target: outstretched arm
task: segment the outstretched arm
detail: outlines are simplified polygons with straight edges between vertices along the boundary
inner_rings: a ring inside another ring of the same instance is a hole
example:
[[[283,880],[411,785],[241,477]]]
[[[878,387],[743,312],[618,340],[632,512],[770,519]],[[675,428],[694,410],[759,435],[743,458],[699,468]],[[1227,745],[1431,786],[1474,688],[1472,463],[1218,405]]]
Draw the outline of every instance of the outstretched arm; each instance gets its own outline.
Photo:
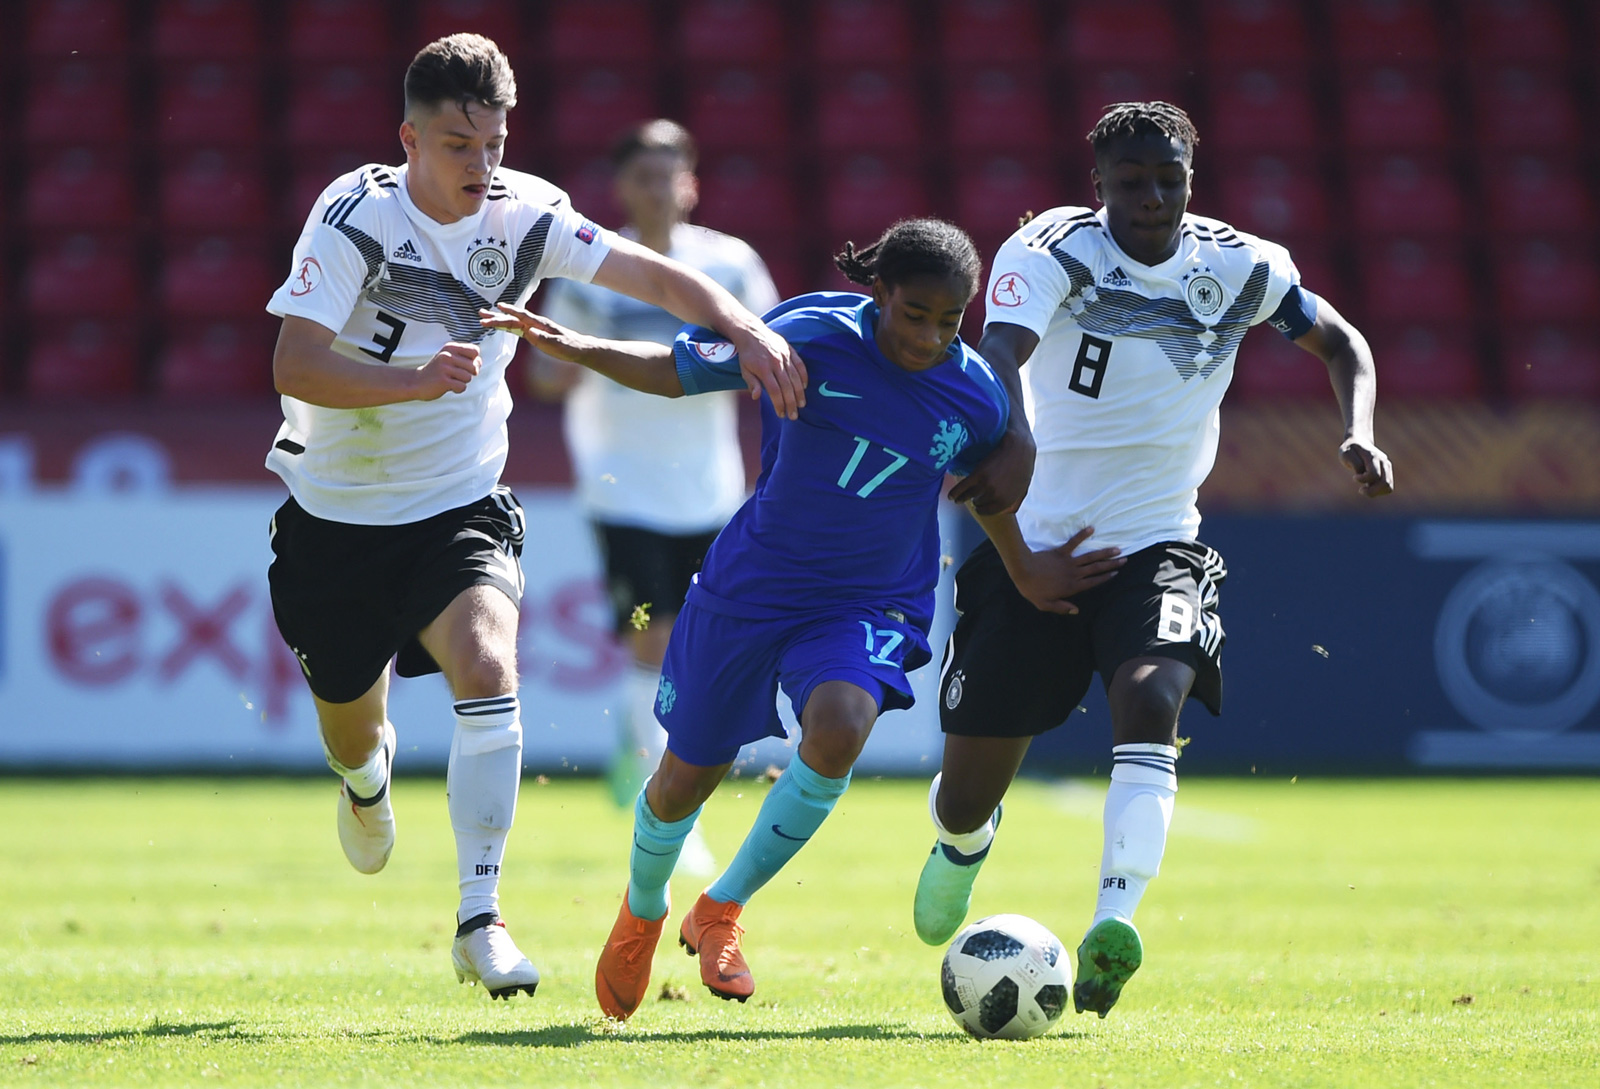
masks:
[[[1008,425],[999,445],[979,463],[971,474],[951,488],[951,501],[970,504],[975,514],[990,515],[1016,511],[1029,489],[1035,458],[1035,444],[1025,412],[1020,370],[1039,342],[1039,337],[1030,330],[1014,324],[998,322],[987,325],[977,351],[990,365],[1006,390],[1010,401]]]
[[[625,386],[647,393],[674,398],[684,394],[670,347],[649,342],[609,340],[581,334],[515,305],[502,302],[497,304],[498,312],[480,308],[480,323],[487,328],[518,333],[539,351],[557,360],[583,366]]]
[[[731,294],[702,273],[664,257],[637,243],[618,237],[594,276],[593,283],[663,308],[686,322],[715,330],[733,344],[739,356],[743,377],[753,399],[758,399],[764,388],[778,414],[794,420],[805,403],[806,368],[791,346],[746,309]]]
[[[1311,329],[1294,341],[1296,345],[1316,356],[1326,365],[1344,419],[1345,437],[1339,451],[1340,458],[1352,471],[1361,494],[1374,498],[1389,494],[1394,490],[1393,469],[1388,457],[1375,445],[1373,426],[1376,391],[1375,367],[1370,347],[1360,332],[1340,315],[1326,300],[1319,297],[1316,320]]]
[[[993,543],[1018,591],[1039,610],[1072,615],[1080,610],[1070,599],[1111,578],[1126,562],[1118,548],[1099,549],[1074,556],[1073,552],[1093,534],[1093,527],[1085,527],[1060,547],[1034,552],[1024,540],[1013,513],[981,515],[969,505],[975,518]]]

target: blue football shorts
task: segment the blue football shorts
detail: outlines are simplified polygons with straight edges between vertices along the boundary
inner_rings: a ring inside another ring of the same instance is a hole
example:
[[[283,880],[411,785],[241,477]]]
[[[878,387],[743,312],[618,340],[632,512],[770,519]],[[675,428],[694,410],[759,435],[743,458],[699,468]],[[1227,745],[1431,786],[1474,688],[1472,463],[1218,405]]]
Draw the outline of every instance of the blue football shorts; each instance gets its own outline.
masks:
[[[779,686],[788,695],[799,719],[814,688],[825,681],[842,679],[873,694],[881,711],[913,706],[914,698],[907,674],[932,659],[925,631],[898,611],[861,605],[822,612],[755,618],[730,616],[696,603],[692,593],[675,622],[664,663],[655,711],[668,736],[668,748],[682,761],[705,768],[733,762],[742,746],[769,736],[787,736],[775,707]]]

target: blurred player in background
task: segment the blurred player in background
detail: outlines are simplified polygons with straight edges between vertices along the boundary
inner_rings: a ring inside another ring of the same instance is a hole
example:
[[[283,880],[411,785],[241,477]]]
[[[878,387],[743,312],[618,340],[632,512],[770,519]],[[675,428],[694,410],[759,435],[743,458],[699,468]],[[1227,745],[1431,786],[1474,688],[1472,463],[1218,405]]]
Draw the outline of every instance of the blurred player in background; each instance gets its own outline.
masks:
[[[575,472],[577,496],[597,532],[617,632],[632,654],[618,748],[609,776],[619,805],[629,805],[665,750],[666,736],[653,711],[662,662],[678,610],[714,536],[743,501],[747,490],[733,393],[669,400],[632,390],[600,374],[535,351],[530,365],[530,384],[542,397],[566,396],[566,440]],[[779,299],[761,258],[743,241],[687,222],[699,199],[695,144],[688,130],[670,120],[653,120],[631,129],[613,149],[615,195],[628,220],[619,234],[706,274],[756,314],[765,313]],[[578,332],[604,338],[671,344],[682,323],[666,310],[591,284],[561,279],[549,287],[541,310],[549,319]],[[709,877],[716,865],[697,829],[685,842],[679,864],[687,873]]]
[[[1078,952],[1074,1007],[1105,1015],[1142,959],[1142,944],[1131,918],[1163,855],[1176,790],[1177,720],[1187,698],[1193,694],[1215,715],[1221,707],[1219,587],[1227,572],[1219,554],[1198,542],[1197,490],[1215,462],[1220,407],[1240,341],[1251,326],[1265,321],[1326,364],[1344,420],[1344,440],[1338,451],[1363,494],[1375,498],[1393,490],[1391,465],[1374,441],[1375,367],[1365,339],[1330,306],[1305,288],[1286,249],[1187,212],[1197,134],[1185,112],[1164,102],[1112,105],[1089,135],[1097,163],[1091,177],[1102,208],[1061,207],[1026,222],[1001,248],[992,267],[981,355],[1008,381],[1026,361],[1029,410],[1038,450],[1031,486],[1017,516],[1027,546],[1011,554],[982,543],[957,573],[958,617],[940,684],[945,756],[929,795],[937,841],[924,866],[913,907],[917,934],[930,945],[946,943],[964,922],[974,881],[1000,822],[1000,803],[1034,736],[1061,724],[1084,696],[1096,669],[1106,686],[1113,725],[1112,771],[1104,812],[1104,843],[1096,912]],[[1117,565],[1063,612],[1052,581],[1016,568],[1012,556],[1034,550],[1035,565],[1057,563],[1063,583],[1081,575],[1067,558],[1093,536],[1093,549],[1081,553]],[[1002,504],[1019,494],[1018,481],[991,481]]]
[[[668,648],[655,710],[670,735],[666,753],[637,800],[628,890],[596,969],[596,996],[604,1013],[628,1018],[646,995],[653,956],[669,911],[668,881],[684,838],[744,744],[784,733],[774,705],[779,686],[790,696],[802,729],[797,754],[770,791],[732,863],[700,897],[680,925],[680,943],[699,957],[702,982],[718,997],[745,1001],[756,989],[740,946],[742,908],[814,835],[849,785],[852,768],[881,711],[913,704],[909,672],[930,660],[927,636],[939,574],[938,503],[947,471],[965,472],[1000,443],[1008,423],[1009,399],[988,366],[955,337],[963,314],[980,281],[981,263],[969,237],[948,223],[927,219],[901,221],[860,254],[848,245],[837,261],[850,280],[871,285],[872,296],[820,292],[789,300],[766,316],[802,355],[815,385],[799,420],[786,423],[763,405],[762,472],[754,493],[718,536],[695,580]],[[637,388],[668,397],[733,387],[736,348],[707,330],[685,329],[672,347],[597,341],[515,309],[484,318]],[[986,530],[1019,542],[1014,515],[982,520]],[[1013,560],[1025,574],[1035,558],[1024,548]]]
[[[513,495],[497,482],[506,458],[510,398],[504,376],[517,341],[481,328],[477,310],[499,301],[525,302],[545,276],[592,280],[723,331],[737,347],[753,392],[764,382],[782,410],[793,415],[803,401],[804,373],[789,347],[712,280],[584,220],[561,191],[538,178],[499,167],[516,86],[509,63],[492,40],[458,33],[420,50],[405,75],[404,166],[368,166],[335,180],[316,203],[294,250],[292,273],[267,306],[283,322],[272,365],[286,418],[266,461],[292,492],[273,519],[270,587],[276,620],[309,681],[330,766],[343,778],[336,818],[341,845],[355,869],[372,874],[385,866],[395,841],[390,777],[397,739],[386,714],[389,661],[406,676],[443,671],[454,695],[455,729],[448,770],[448,808],[456,839],[461,897],[452,956],[459,980],[480,983],[496,997],[535,990],[539,974],[508,936],[499,915],[498,884],[519,785],[522,744],[516,654],[524,516]]]

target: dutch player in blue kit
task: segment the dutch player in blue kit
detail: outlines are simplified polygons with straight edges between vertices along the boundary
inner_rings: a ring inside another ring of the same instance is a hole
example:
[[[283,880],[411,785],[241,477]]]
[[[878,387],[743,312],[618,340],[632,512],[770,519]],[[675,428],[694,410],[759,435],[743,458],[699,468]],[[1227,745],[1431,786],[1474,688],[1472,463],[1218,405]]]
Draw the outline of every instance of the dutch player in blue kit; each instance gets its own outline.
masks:
[[[930,661],[928,637],[939,570],[937,507],[946,472],[965,473],[998,444],[1008,424],[1009,400],[987,364],[955,337],[964,309],[976,290],[981,263],[969,237],[937,219],[897,222],[875,245],[857,254],[848,244],[836,263],[855,282],[871,284],[873,296],[822,292],[788,300],[766,315],[771,327],[792,344],[808,368],[811,394],[797,421],[782,420],[763,402],[762,470],[753,494],[718,537],[688,595],[668,649],[655,710],[669,735],[668,750],[637,802],[628,894],[597,966],[596,993],[604,1013],[621,1020],[632,1014],[646,993],[653,955],[668,912],[667,886],[681,843],[744,744],[784,733],[774,706],[780,684],[795,707],[803,732],[796,757],[769,793],[754,826],[728,869],[708,888],[682,923],[680,942],[701,958],[701,979],[717,996],[744,1001],[755,987],[739,945],[741,907],[813,836],[848,785],[852,768],[880,712],[913,704],[907,673]],[[668,396],[730,388],[738,373],[734,348],[709,330],[685,328],[671,348],[581,337],[519,309],[504,307],[484,323],[521,331],[543,351],[597,369],[625,385]]]

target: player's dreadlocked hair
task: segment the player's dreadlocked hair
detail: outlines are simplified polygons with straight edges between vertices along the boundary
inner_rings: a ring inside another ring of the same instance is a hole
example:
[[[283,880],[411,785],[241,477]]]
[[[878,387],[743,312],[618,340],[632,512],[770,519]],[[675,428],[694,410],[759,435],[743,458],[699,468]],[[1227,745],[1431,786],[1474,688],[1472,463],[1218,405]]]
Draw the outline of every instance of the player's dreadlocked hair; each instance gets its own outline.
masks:
[[[517,102],[515,79],[508,60],[493,40],[477,34],[457,33],[434,41],[417,53],[407,71],[404,83],[407,116],[417,107],[435,108],[445,102],[457,104],[464,110],[472,101],[490,109],[511,109]]]
[[[1191,119],[1183,109],[1163,101],[1115,103],[1107,106],[1102,116],[1087,136],[1097,156],[1119,138],[1149,135],[1165,136],[1181,144],[1191,160],[1199,138]]]
[[[836,267],[852,282],[869,286],[879,279],[891,288],[914,277],[925,275],[961,278],[971,293],[976,291],[982,265],[975,244],[962,229],[945,221],[931,218],[901,219],[888,228],[874,244],[859,250],[849,240],[834,260]]]

